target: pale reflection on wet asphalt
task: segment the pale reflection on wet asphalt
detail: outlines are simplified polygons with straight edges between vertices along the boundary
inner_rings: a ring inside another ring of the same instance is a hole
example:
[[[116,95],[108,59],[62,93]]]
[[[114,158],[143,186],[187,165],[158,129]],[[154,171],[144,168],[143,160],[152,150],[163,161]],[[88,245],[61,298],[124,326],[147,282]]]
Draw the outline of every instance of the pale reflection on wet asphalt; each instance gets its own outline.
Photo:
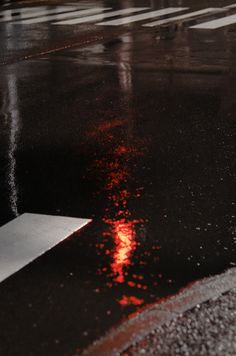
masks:
[[[147,305],[171,294],[195,279],[221,272],[235,263],[236,224],[235,219],[235,92],[236,74],[234,66],[235,56],[235,33],[226,31],[201,36],[185,31],[177,32],[170,28],[157,33],[127,33],[109,42],[92,45],[84,49],[71,49],[30,61],[1,67],[0,76],[0,121],[1,225],[21,212],[30,212],[94,218],[93,223],[2,284],[0,288],[1,307],[0,328],[0,353],[10,355],[68,355],[79,351],[110,328]]]

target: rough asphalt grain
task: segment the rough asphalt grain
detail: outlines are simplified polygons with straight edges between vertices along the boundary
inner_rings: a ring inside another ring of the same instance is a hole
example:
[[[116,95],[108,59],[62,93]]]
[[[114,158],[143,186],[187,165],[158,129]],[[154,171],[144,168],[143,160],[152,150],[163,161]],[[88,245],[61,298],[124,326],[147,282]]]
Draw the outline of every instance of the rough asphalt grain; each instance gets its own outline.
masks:
[[[214,300],[209,301],[197,306],[180,317],[158,328],[145,338],[138,343],[132,346],[121,355],[124,356],[145,355],[172,356],[196,356],[236,356],[236,288]]]

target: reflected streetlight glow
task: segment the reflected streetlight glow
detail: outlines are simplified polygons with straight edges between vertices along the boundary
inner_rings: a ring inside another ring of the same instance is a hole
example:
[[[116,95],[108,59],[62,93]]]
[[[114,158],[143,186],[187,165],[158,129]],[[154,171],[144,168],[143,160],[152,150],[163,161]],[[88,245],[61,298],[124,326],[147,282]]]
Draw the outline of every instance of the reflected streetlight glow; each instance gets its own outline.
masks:
[[[117,282],[122,283],[124,282],[124,267],[130,265],[131,261],[130,258],[132,253],[136,247],[135,234],[134,225],[131,220],[127,222],[123,219],[111,223],[114,231],[114,239],[116,247],[115,248],[113,258],[113,262],[111,266],[113,273],[118,276],[115,279]]]

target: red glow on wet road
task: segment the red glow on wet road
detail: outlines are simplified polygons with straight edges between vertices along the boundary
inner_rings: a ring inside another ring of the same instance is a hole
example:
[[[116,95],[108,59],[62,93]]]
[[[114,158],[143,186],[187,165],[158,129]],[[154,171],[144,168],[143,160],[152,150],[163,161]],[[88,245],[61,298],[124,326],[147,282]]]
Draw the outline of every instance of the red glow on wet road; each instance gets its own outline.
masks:
[[[102,144],[105,151],[106,147],[106,154],[104,157],[97,154],[94,162],[96,170],[102,178],[100,181],[102,185],[102,191],[106,193],[107,205],[103,221],[106,225],[103,234],[104,242],[97,245],[98,249],[103,251],[104,256],[106,256],[106,261],[109,261],[109,268],[105,272],[99,267],[98,274],[100,275],[104,273],[113,281],[108,281],[107,286],[110,288],[118,283],[124,283],[130,288],[133,282],[136,289],[146,289],[146,286],[142,286],[141,279],[144,277],[136,278],[140,281],[131,281],[129,275],[129,270],[133,263],[135,258],[135,250],[140,246],[139,235],[141,227],[144,223],[144,219],[137,219],[133,217],[132,204],[133,200],[141,197],[144,187],[136,186],[135,175],[133,171],[135,168],[135,163],[138,157],[143,156],[145,148],[141,139],[131,145],[129,136],[130,130],[127,119],[117,119],[112,121],[108,120],[101,123],[96,128],[97,135],[102,133]],[[120,138],[117,145],[112,145],[113,140],[109,135],[113,134],[114,128],[117,136],[117,128],[119,127]],[[112,242],[112,246],[109,242]]]
[[[134,296],[126,296],[124,295],[118,302],[119,304],[123,306],[134,305],[136,306],[141,305],[145,302],[144,301],[143,299],[140,299]]]
[[[108,220],[105,222],[110,224],[112,228],[113,236],[115,244],[115,248],[113,254],[113,261],[111,265],[112,272],[116,275],[115,280],[116,282],[123,283],[124,281],[124,267],[131,264],[131,260],[132,252],[136,249],[135,232],[134,226],[135,222],[129,221],[125,221],[125,218],[117,221],[112,221]]]
[[[95,137],[102,134],[103,135],[108,133],[112,130],[116,129],[116,128],[124,126],[126,123],[127,125],[127,119],[116,119],[110,120],[111,119],[104,121],[95,127],[91,127],[90,131],[88,132],[87,133],[88,137]]]
[[[108,235],[114,240],[114,248],[111,249],[110,254],[112,259],[110,265],[113,281],[117,283],[125,283],[125,277],[128,271],[128,267],[132,264],[132,257],[136,248],[140,244],[136,240],[136,234],[137,226],[144,222],[142,219],[132,219],[132,213],[129,208],[128,204],[131,197],[133,196],[138,197],[134,194],[141,192],[137,189],[133,194],[131,188],[133,183],[132,166],[126,163],[138,155],[137,147],[131,146],[123,142],[112,150],[108,156],[112,159],[106,160],[96,160],[96,167],[101,171],[105,173],[104,188],[107,193],[107,197],[109,202],[109,207],[103,220],[109,227],[109,231]]]

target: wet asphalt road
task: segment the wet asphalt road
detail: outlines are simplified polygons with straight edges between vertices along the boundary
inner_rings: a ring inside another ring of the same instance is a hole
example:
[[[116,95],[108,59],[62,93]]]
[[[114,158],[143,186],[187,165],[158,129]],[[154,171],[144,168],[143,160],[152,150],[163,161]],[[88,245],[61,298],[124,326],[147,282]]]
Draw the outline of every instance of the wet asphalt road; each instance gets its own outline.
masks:
[[[17,27],[8,23],[0,25],[1,49],[0,86],[0,200],[0,220],[2,225],[24,212],[94,218],[93,223],[0,285],[1,310],[0,315],[0,355],[71,355],[77,353],[110,328],[145,305],[172,294],[193,280],[220,272],[235,264],[236,225],[235,192],[235,154],[236,26],[200,33],[185,27],[166,26],[160,29],[146,29],[137,24],[112,30],[108,27],[99,29],[93,24],[57,28],[49,23]],[[83,39],[89,40],[98,33],[104,40],[85,46]],[[231,3],[209,1],[207,6],[223,6]],[[183,6],[187,3],[166,1],[165,6]],[[32,54],[34,58],[24,61],[18,59]],[[140,1],[129,6],[145,6],[144,1]],[[158,2],[153,4],[154,9],[161,7]],[[70,48],[62,48],[70,40]],[[101,5],[114,7],[113,2]],[[200,2],[197,9],[207,5]]]

